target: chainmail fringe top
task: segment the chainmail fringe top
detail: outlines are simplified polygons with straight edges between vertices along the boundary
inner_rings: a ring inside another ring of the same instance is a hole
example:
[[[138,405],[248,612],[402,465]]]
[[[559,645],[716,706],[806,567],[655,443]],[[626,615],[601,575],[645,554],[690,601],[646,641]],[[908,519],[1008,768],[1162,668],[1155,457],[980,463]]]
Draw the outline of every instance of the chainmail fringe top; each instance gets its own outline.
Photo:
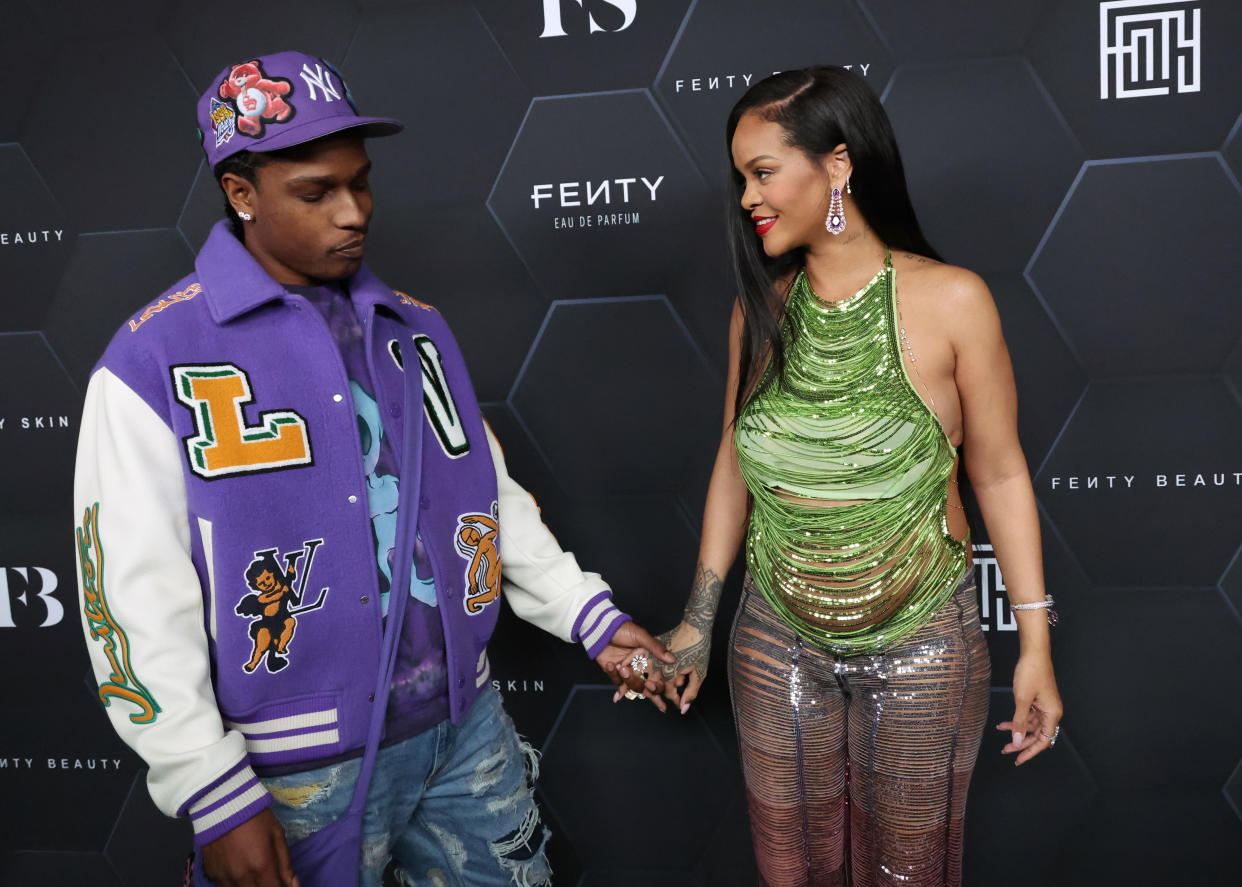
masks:
[[[968,540],[958,540],[949,532],[945,510],[956,453],[937,418],[917,392],[903,364],[893,265],[887,249],[883,269],[857,294],[834,303],[820,300],[802,271],[793,282],[782,320],[785,366],[742,411],[734,430],[740,470],[754,500],[747,538],[747,565],[756,584],[777,612],[808,642],[839,655],[871,654],[891,646],[923,625],[953,592],[966,570]]]

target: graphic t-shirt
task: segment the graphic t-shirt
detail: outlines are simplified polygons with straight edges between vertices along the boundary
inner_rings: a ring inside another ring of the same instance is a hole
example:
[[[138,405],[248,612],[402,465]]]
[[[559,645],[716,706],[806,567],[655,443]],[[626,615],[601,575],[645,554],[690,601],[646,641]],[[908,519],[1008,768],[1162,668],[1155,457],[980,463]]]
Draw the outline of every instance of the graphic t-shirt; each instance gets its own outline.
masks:
[[[343,358],[358,424],[359,440],[364,465],[383,614],[387,614],[395,566],[393,560],[396,543],[397,509],[401,470],[383,427],[373,380],[367,367],[363,326],[347,293],[337,284],[318,286],[285,286],[308,299],[325,319]],[[408,592],[414,600],[407,604],[387,708],[384,746],[415,736],[449,717],[448,680],[443,632],[431,564],[418,527],[416,531],[414,565]]]

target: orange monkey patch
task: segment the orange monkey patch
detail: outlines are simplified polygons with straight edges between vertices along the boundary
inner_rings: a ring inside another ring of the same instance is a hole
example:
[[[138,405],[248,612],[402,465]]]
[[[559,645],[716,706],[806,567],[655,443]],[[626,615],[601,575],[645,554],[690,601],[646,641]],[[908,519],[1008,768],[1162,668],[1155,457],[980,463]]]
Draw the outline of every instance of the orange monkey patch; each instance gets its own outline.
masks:
[[[459,553],[468,563],[465,573],[466,589],[463,603],[467,614],[477,615],[489,604],[499,599],[501,587],[501,561],[498,548],[498,503],[493,501],[490,514],[468,513],[460,516],[455,534],[455,545]]]

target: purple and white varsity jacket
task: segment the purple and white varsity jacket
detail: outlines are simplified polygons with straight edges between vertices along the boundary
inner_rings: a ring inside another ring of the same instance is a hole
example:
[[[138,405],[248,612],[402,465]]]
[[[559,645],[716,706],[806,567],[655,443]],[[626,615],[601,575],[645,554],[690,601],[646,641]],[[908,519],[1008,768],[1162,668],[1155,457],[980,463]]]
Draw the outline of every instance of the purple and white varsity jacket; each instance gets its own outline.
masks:
[[[117,732],[148,763],[151,796],[166,814],[190,816],[200,846],[260,812],[271,800],[256,774],[321,761],[358,749],[365,742],[383,627],[365,474],[348,377],[328,326],[315,308],[271,279],[222,222],[213,229],[190,274],[119,330],[92,374],[85,400],[75,475],[76,546],[83,625],[101,699]],[[348,283],[362,323],[375,393],[404,478],[412,471],[411,443],[401,440],[405,374],[418,373],[409,402],[422,405],[421,478],[417,523],[432,564],[446,646],[451,718],[459,721],[490,678],[486,648],[504,595],[519,616],[596,656],[628,616],[616,609],[604,580],[581,569],[544,526],[533,498],[508,476],[499,446],[481,416],[460,351],[442,316],[428,305],[387,288],[364,266]]]

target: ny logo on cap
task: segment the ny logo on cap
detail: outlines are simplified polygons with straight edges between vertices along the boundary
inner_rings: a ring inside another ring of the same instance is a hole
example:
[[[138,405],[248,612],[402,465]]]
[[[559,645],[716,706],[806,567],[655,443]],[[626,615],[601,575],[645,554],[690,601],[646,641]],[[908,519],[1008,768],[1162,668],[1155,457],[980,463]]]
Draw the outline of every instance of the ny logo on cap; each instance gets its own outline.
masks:
[[[300,76],[307,85],[310,99],[318,101],[321,94],[325,102],[341,99],[341,95],[333,83],[330,69],[327,71],[317,62],[313,71],[307,63],[303,63]]]

